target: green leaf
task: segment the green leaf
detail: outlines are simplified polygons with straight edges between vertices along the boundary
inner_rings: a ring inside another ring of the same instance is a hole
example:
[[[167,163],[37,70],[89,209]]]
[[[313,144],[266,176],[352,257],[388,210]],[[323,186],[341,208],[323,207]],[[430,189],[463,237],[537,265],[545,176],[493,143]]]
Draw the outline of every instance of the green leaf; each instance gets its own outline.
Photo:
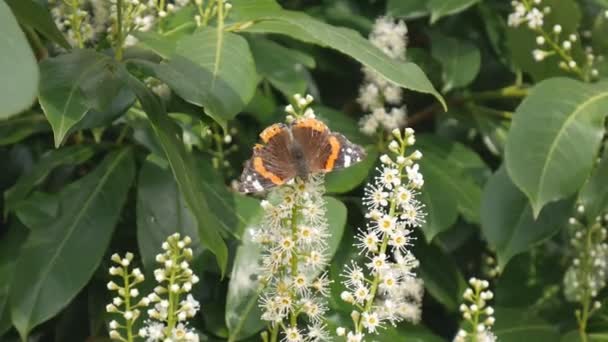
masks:
[[[434,23],[443,17],[459,13],[467,9],[479,1],[480,0],[428,0],[427,6],[431,13],[431,24]]]
[[[536,85],[517,109],[513,119],[506,146],[506,165],[510,176],[518,187],[524,192],[531,202],[535,217],[539,213],[543,206],[549,202],[565,198],[575,193],[583,184],[589,175],[604,132],[605,107],[608,106],[608,81],[591,85],[564,78],[557,78],[544,81]]]
[[[441,63],[442,66],[443,94],[453,89],[468,86],[476,77],[480,71],[481,61],[481,55],[479,50],[476,46],[469,42],[449,37],[436,32],[431,35],[432,47],[431,53],[433,57]]]
[[[252,241],[253,233],[260,221],[261,215],[261,210],[259,216],[255,218],[245,230],[241,240],[241,244],[237,250],[231,275],[226,302],[225,321],[230,333],[229,341],[238,341],[254,335],[263,328],[265,324],[260,318],[262,313],[257,302],[260,283],[259,285],[258,273],[262,250],[256,242]]]
[[[39,102],[54,131],[55,146],[59,147],[71,129],[85,117],[89,111],[103,112],[121,110],[124,105],[119,107],[116,103],[122,104],[124,99],[120,94],[125,92],[125,84],[116,72],[118,66],[111,58],[91,50],[74,50],[73,52],[44,60],[40,65],[41,75]]]
[[[7,120],[0,120],[0,146],[2,146],[14,144],[32,135],[43,132],[49,131],[51,128],[46,119],[43,115],[31,112],[28,112],[21,115],[12,117]]]
[[[137,31],[132,34],[139,40],[139,45],[151,50],[160,56],[165,59],[169,59],[175,52],[177,43],[174,39],[168,39],[164,36],[159,33],[152,31],[145,32],[141,31]]]
[[[261,330],[265,324],[260,318],[261,313],[257,305],[258,296],[260,289],[257,272],[261,261],[261,250],[256,243],[251,240],[253,232],[260,223],[260,215],[256,219],[251,220],[243,234],[242,243],[238,248],[233,267],[226,302],[226,325],[230,332],[229,341],[236,341],[244,339],[253,335]],[[331,236],[328,242],[328,255],[330,260],[337,251],[341,241],[346,221],[347,210],[343,203],[333,197],[323,197],[326,201],[326,215]]]
[[[205,113],[224,126],[228,120],[232,119],[246,106],[253,96],[257,83],[257,77],[254,60],[246,40],[242,37],[226,31],[220,41],[214,28],[203,28],[191,35],[186,36],[176,42],[174,54],[170,55],[168,64],[154,65],[147,63],[141,63],[154,72],[158,78],[164,81],[183,99],[193,104],[204,107]],[[157,36],[151,41],[144,40],[144,44],[155,47],[158,53],[165,56],[171,48],[170,43],[164,42]]]
[[[45,229],[31,231],[18,259],[16,269],[28,271],[15,274],[10,294],[10,304],[13,323],[24,341],[33,328],[51,318],[66,306],[87,283],[99,265],[108,245],[134,177],[134,163],[131,149],[124,149],[110,154],[93,172],[63,189],[59,195],[60,215]]]
[[[31,50],[25,35],[21,30],[10,9],[4,1],[0,3],[0,42],[3,52],[0,56],[0,73],[5,81],[1,83],[0,90],[0,102],[2,106],[0,110],[0,120],[8,118],[26,109],[32,105],[37,94],[39,78],[39,72],[36,60]]]
[[[287,48],[270,40],[259,37],[248,39],[252,51],[258,73],[269,81],[272,85],[283,93],[288,98],[297,93],[304,94],[307,88],[306,71],[305,66],[311,68],[315,66],[315,62],[313,58],[295,50]]]
[[[591,175],[579,193],[579,201],[585,208],[585,214],[590,222],[593,222],[597,216],[601,215],[604,211],[608,210],[608,186],[605,185],[608,184],[608,150],[604,150],[603,155],[595,167]]]
[[[61,32],[57,27],[53,19],[49,10],[33,0],[5,0],[21,24],[33,28],[48,39],[56,43],[65,49],[70,49],[71,47]]]
[[[511,181],[504,167],[501,167],[488,181],[483,194],[481,214],[481,226],[484,236],[496,251],[500,268],[504,268],[512,257],[529,249],[533,246],[549,238],[560,230],[566,223],[572,209],[572,201],[560,201],[547,206],[535,220],[532,210],[525,196]]]
[[[201,178],[192,155],[187,152],[179,139],[180,131],[176,124],[167,116],[163,107],[156,97],[137,79],[123,71],[128,83],[139,100],[150,121],[168,160],[180,190],[190,209],[196,218],[199,235],[202,243],[215,255],[222,274],[224,273],[227,265],[228,257],[227,247],[218,231],[220,224],[211,211],[210,207],[205,198]]]
[[[210,73],[207,86],[222,102],[225,108],[205,107],[206,110],[211,117],[229,120],[242,110],[253,97],[257,83],[255,65],[252,55],[246,40],[238,35],[227,32],[223,33],[223,37],[219,39],[215,29],[205,28],[190,36],[185,37],[177,42],[176,53],[196,63]]]
[[[190,236],[193,242],[195,256],[201,253],[196,221],[181,194],[170,170],[163,168],[147,159],[141,167],[138,178],[137,203],[137,239],[141,258],[146,271],[152,271],[156,263],[155,257],[161,245],[167,237],[176,232]]]
[[[0,337],[11,327],[10,309],[8,305],[8,297],[12,280],[16,270],[15,266],[21,246],[27,237],[27,229],[18,224],[14,224],[9,227],[0,240],[0,279],[3,279],[0,283]]]
[[[58,196],[54,194],[52,195],[41,192],[35,192],[24,200],[18,203],[15,209],[16,214],[20,221],[27,227],[31,229],[43,229],[51,223],[56,218],[59,209]]]
[[[430,14],[427,3],[428,3],[428,0],[407,1],[399,0],[387,0],[387,14],[391,16],[396,17],[407,19],[415,19],[427,16]]]
[[[560,337],[559,331],[556,327],[551,325],[547,322],[522,309],[509,309],[508,308],[496,308],[496,323],[493,328],[493,332],[496,336],[498,341],[505,342],[536,341],[558,341]]]
[[[4,193],[5,201],[5,214],[16,207],[20,201],[24,200],[35,187],[44,181],[51,171],[62,165],[78,165],[88,160],[93,156],[95,151],[94,147],[85,145],[76,145],[49,151],[41,157],[37,164],[33,167],[31,171],[21,176],[15,184]]]
[[[368,146],[366,149],[367,155],[363,161],[349,168],[332,172],[326,175],[326,188],[328,193],[346,193],[354,189],[366,180],[373,169],[379,156],[379,153],[376,147],[372,146]]]
[[[486,173],[487,167],[477,154],[463,145],[445,140],[436,136],[423,136],[418,136],[418,142],[416,146],[423,154],[423,158],[419,162],[421,171],[425,178],[425,183],[421,191],[420,200],[425,204],[428,215],[422,229],[428,242],[431,241],[437,234],[448,229],[457,220],[457,213],[460,212],[467,221],[475,223],[479,221],[479,208],[481,196],[481,188],[475,178]]]
[[[357,32],[353,30],[341,27],[335,27],[317,20],[303,13],[284,10],[261,11],[253,10],[242,17],[255,22],[253,28],[261,23],[269,21],[282,23],[279,30],[273,32],[289,35],[293,38],[309,42],[309,37],[323,45],[341,52],[353,58],[384,76],[390,82],[408,89],[432,95],[447,109],[444,99],[435,89],[422,70],[414,63],[392,60]],[[251,1],[252,5],[258,1]]]
[[[461,301],[462,295],[467,286],[466,282],[455,261],[437,246],[432,245],[428,245],[423,241],[419,241],[414,244],[414,254],[419,261],[420,265],[417,272],[423,280],[425,289],[438,301],[450,311],[456,311]]]

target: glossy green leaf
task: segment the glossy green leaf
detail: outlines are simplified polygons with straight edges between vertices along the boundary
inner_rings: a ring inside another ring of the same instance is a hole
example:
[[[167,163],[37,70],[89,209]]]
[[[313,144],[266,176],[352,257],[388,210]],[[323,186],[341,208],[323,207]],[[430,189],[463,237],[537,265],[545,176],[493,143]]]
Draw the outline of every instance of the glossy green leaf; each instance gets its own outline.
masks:
[[[49,131],[51,128],[46,119],[43,115],[31,112],[27,112],[22,115],[12,117],[6,120],[0,120],[0,146],[2,146],[14,144],[35,134]]]
[[[416,272],[423,279],[425,290],[450,311],[456,311],[461,301],[462,295],[467,286],[466,282],[456,263],[452,258],[439,248],[433,245],[428,245],[423,241],[417,241],[414,245],[414,254],[419,261],[420,265]]]
[[[51,171],[62,165],[78,165],[90,159],[94,154],[95,150],[92,146],[82,145],[76,145],[55,150],[51,150],[44,154],[38,162],[29,173],[22,175],[17,182],[4,193],[5,203],[5,213],[13,209],[20,201],[24,200],[35,187],[45,180]]]
[[[256,219],[252,219],[243,234],[242,243],[237,250],[228,291],[226,303],[226,324],[230,332],[229,341],[237,341],[252,336],[263,328],[265,324],[260,318],[261,315],[257,303],[260,286],[257,273],[261,260],[261,249],[251,240],[253,231],[261,222],[259,215]],[[331,235],[328,242],[328,254],[331,259],[338,249],[344,232],[347,210],[343,203],[333,197],[325,197],[329,231]]]
[[[257,72],[279,90],[288,98],[297,93],[301,94],[305,93],[308,85],[305,74],[306,72],[306,67],[314,67],[315,63],[313,58],[295,50],[287,48],[279,44],[267,39],[257,37],[248,40],[255,61]]]
[[[19,224],[14,224],[9,227],[0,240],[0,278],[3,282],[0,282],[0,337],[11,327],[10,308],[7,304],[12,280],[16,270],[15,266],[21,246],[27,237],[27,230]]]
[[[67,305],[87,283],[100,263],[108,245],[124,204],[134,176],[134,164],[131,150],[123,149],[112,153],[90,174],[64,188],[59,195],[60,214],[51,224],[44,229],[32,231],[22,249],[15,268],[28,271],[15,274],[10,294],[11,316],[14,324],[24,340],[33,328],[51,318]]]
[[[285,10],[259,11],[255,10],[242,16],[248,20],[256,21],[253,28],[259,23],[272,22],[280,22],[282,30],[277,30],[273,32],[289,35],[293,38],[310,42],[307,38],[310,37],[326,46],[341,52],[355,59],[366,66],[378,72],[391,82],[402,87],[416,91],[433,95],[446,108],[444,99],[434,88],[422,70],[414,63],[392,60],[357,32],[353,30],[341,27],[335,27],[317,20],[303,13]],[[305,33],[304,39],[301,33]]]
[[[421,191],[420,200],[424,203],[427,214],[426,221],[422,228],[427,241],[431,241],[435,235],[447,229],[456,221],[459,211],[468,222],[479,222],[479,210],[481,195],[481,188],[475,177],[482,177],[487,172],[487,167],[477,154],[463,145],[447,141],[436,136],[419,136],[416,148],[423,152],[423,157],[419,162],[421,171],[425,178],[425,183]]]
[[[227,32],[223,33],[223,38],[219,38],[215,29],[206,28],[198,31],[193,35],[185,37],[177,42],[176,53],[196,63],[209,73],[208,77],[205,81],[211,92],[221,100],[222,106],[218,107],[206,105],[205,110],[211,117],[226,120],[231,119],[246,106],[253,96],[257,83],[255,65],[251,52],[245,39],[237,35]],[[189,100],[194,103],[205,106],[205,101],[196,101]]]
[[[562,201],[550,204],[541,212],[537,219],[534,218],[532,210],[525,196],[511,181],[504,167],[502,167],[490,178],[484,190],[481,213],[481,226],[484,236],[497,252],[499,266],[503,268],[513,256],[526,251],[535,245],[551,237],[563,228],[572,212],[572,201]]]
[[[608,186],[605,185],[608,184],[608,150],[604,150],[603,156],[595,166],[591,175],[579,193],[579,201],[585,208],[585,214],[589,220],[589,222],[593,222],[595,218],[608,210]]]
[[[158,252],[159,247],[167,237],[176,232],[192,237],[192,244],[195,255],[200,254],[201,250],[198,235],[196,220],[187,206],[170,169],[165,169],[147,159],[140,170],[138,178],[137,197],[137,238],[140,255],[146,271],[152,271],[156,264],[155,256]]]
[[[105,112],[116,110],[117,102],[123,103],[124,99],[118,95],[124,92],[126,86],[117,73],[117,65],[111,58],[92,50],[74,50],[73,52],[44,60],[40,65],[41,71],[41,79],[39,100],[45,114],[53,129],[56,148],[60,146],[73,127],[78,123],[91,111]]]
[[[31,27],[48,39],[58,44],[65,49],[70,49],[71,47],[61,32],[57,27],[49,10],[37,2],[32,0],[5,0],[21,24]]]
[[[132,34],[139,40],[139,44],[144,47],[153,51],[160,56],[165,59],[169,59],[175,52],[177,43],[174,39],[168,39],[164,36],[159,33],[152,31],[145,32],[137,31]]]
[[[187,152],[179,138],[180,132],[177,126],[167,115],[163,107],[155,96],[138,80],[127,73],[126,77],[131,88],[138,98],[151,123],[168,160],[180,190],[186,202],[196,218],[199,235],[202,243],[216,256],[218,264],[223,274],[226,269],[228,258],[227,248],[218,230],[220,225],[218,221],[211,211],[204,195],[203,182],[198,172],[193,156]]]
[[[427,6],[431,13],[431,23],[434,23],[441,18],[447,16],[459,13],[465,10],[478,2],[480,0],[428,0]]]
[[[0,84],[0,102],[2,105],[0,109],[0,120],[5,119],[19,113],[32,105],[37,94],[39,78],[39,73],[37,62],[25,36],[7,4],[4,1],[0,3],[0,42],[3,52],[0,56],[0,73],[5,81]]]
[[[26,199],[20,202],[16,205],[15,212],[20,221],[27,227],[31,229],[43,229],[50,224],[57,216],[59,210],[58,195],[54,194],[48,194],[41,192],[34,192]]]
[[[334,171],[326,175],[326,189],[328,193],[345,193],[354,189],[363,183],[368,177],[374,168],[379,157],[379,153],[376,147],[372,146],[368,146],[366,149],[367,155],[363,161],[346,169]]]
[[[518,309],[496,308],[496,323],[492,330],[499,341],[510,342],[533,341],[558,341],[560,337],[559,331],[556,326],[551,325],[547,322],[524,309]]]
[[[481,64],[481,55],[479,50],[476,46],[469,42],[446,36],[438,33],[431,34],[432,48],[431,52],[433,57],[441,63],[442,67],[442,77],[443,85],[442,92],[447,92],[453,89],[468,86],[476,77],[480,70]]]
[[[252,241],[254,231],[260,222],[262,213],[260,212],[259,216],[253,219],[242,235],[241,244],[237,249],[227,294],[225,316],[226,325],[230,333],[228,341],[236,341],[244,339],[255,334],[263,328],[265,324],[260,319],[262,313],[258,305],[258,295],[260,285],[258,279],[258,269],[262,251],[260,247],[256,242]]]
[[[409,19],[414,19],[427,16],[430,14],[427,3],[428,3],[428,0],[407,1],[401,0],[387,0],[387,14],[391,16],[400,18]]]
[[[209,28],[203,28],[195,33],[184,37],[176,42],[174,53],[169,56],[169,63],[158,65],[147,64],[147,67],[153,71],[157,77],[169,85],[180,97],[193,104],[204,107],[205,113],[224,126],[227,121],[233,118],[246,106],[253,96],[257,83],[257,77],[254,60],[246,40],[242,37],[232,33],[225,32],[219,41],[215,29]],[[165,55],[173,48],[170,44],[156,36],[150,41],[144,40],[144,44],[154,48],[160,55]]]
[[[517,109],[508,137],[506,148],[506,165],[509,174],[518,188],[522,190],[530,200],[536,217],[544,205],[550,202],[565,198],[575,193],[583,184],[590,172],[604,132],[604,119],[607,113],[604,109],[608,104],[608,81],[591,85],[568,79],[558,78],[545,81],[535,86]]]

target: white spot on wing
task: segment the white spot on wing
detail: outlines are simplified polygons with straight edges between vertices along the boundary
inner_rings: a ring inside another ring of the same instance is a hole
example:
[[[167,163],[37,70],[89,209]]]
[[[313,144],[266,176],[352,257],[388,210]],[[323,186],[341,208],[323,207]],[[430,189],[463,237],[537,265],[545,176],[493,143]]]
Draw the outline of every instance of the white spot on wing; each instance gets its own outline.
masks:
[[[262,191],[263,189],[263,188],[261,184],[258,180],[255,180],[252,184],[254,188],[258,191]]]
[[[345,155],[344,158],[344,167],[349,167],[351,163],[351,157],[349,155]]]

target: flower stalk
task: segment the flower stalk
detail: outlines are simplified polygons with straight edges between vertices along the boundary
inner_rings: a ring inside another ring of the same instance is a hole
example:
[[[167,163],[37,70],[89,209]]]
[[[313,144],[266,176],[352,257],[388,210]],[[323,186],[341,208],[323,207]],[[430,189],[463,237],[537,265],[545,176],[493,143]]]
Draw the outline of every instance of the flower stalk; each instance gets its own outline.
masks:
[[[396,128],[392,133],[394,139],[388,146],[394,157],[383,155],[380,159],[384,166],[373,182],[367,185],[365,192],[364,203],[368,209],[366,216],[370,221],[366,229],[359,232],[357,245],[369,261],[365,266],[370,274],[366,275],[363,268],[353,261],[344,274],[343,286],[347,289],[341,295],[341,299],[355,307],[351,315],[354,328],[339,327],[337,331],[338,336],[344,336],[348,342],[363,341],[366,333],[376,333],[388,322],[393,325],[404,320],[416,323],[420,318],[420,309],[423,291],[422,281],[415,276],[414,270],[419,263],[410,250],[413,240],[412,229],[420,226],[424,221],[423,205],[415,198],[424,181],[415,162],[423,156],[418,150],[408,154],[408,147],[415,144],[414,130],[407,128],[404,133]]]
[[[564,277],[564,293],[567,300],[578,303],[581,307],[575,311],[579,334],[581,341],[585,342],[589,339],[587,335],[588,321],[601,306],[601,303],[595,299],[601,290],[606,287],[606,276],[608,272],[608,232],[607,228],[608,222],[608,215],[598,216],[593,222],[588,222],[584,215],[586,208],[582,205],[578,205],[575,216],[570,218],[569,222],[572,233],[571,243],[575,256]]]

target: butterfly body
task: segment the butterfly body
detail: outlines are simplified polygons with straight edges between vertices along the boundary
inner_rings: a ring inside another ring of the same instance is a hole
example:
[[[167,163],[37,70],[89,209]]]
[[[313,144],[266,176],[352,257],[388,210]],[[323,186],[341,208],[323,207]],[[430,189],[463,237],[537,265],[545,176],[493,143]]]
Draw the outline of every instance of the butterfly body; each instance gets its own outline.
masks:
[[[276,124],[272,125],[265,129],[259,136],[264,144],[258,144],[254,147],[252,158],[247,162],[240,181],[240,191],[247,193],[254,192],[260,192],[284,183],[296,177],[305,178],[311,174],[320,173],[325,173],[350,166],[362,160],[365,155],[364,148],[351,142],[341,134],[330,132],[326,125],[317,119],[308,118],[296,120],[292,125]]]

